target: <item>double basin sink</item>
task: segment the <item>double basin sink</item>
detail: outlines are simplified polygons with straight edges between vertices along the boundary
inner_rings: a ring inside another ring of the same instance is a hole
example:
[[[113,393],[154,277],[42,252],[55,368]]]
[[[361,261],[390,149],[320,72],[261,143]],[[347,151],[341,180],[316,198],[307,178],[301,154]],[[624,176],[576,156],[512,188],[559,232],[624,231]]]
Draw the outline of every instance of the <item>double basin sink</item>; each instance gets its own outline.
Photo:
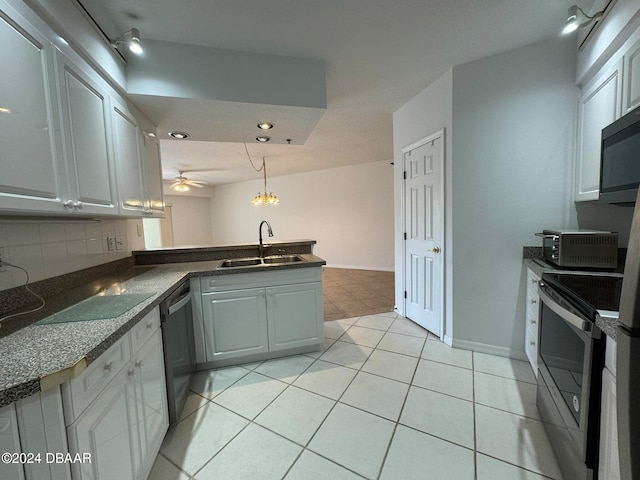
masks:
[[[278,265],[287,264],[306,261],[298,255],[273,255],[275,256],[259,257],[238,258],[222,260],[218,268],[226,268],[259,266]]]

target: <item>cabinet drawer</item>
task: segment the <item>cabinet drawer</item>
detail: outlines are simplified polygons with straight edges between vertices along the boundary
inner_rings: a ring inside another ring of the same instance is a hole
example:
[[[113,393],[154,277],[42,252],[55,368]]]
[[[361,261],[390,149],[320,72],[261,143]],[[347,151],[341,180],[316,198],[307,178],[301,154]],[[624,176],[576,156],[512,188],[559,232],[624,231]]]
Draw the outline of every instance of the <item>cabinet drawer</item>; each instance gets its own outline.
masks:
[[[537,344],[538,340],[537,335],[537,331],[527,327],[525,335],[525,352],[534,372],[537,377],[537,354],[538,348]]]
[[[160,326],[160,318],[159,309],[156,308],[139,321],[130,331],[131,343],[132,352],[137,352],[142,346],[153,334]]]
[[[617,357],[616,359],[617,346],[616,341],[611,338],[607,336],[606,340],[605,361],[605,367],[610,370],[614,377],[615,377],[617,373],[616,368]]]
[[[65,422],[68,426],[78,417],[111,381],[125,365],[129,362],[131,355],[129,336],[125,336],[112,346],[86,369],[80,376],[62,385]]]
[[[202,293],[230,290],[236,290],[240,288],[255,288],[312,282],[320,282],[322,279],[322,272],[321,267],[309,267],[307,268],[298,268],[279,270],[274,270],[235,274],[220,275],[205,277],[201,277],[201,289]]]

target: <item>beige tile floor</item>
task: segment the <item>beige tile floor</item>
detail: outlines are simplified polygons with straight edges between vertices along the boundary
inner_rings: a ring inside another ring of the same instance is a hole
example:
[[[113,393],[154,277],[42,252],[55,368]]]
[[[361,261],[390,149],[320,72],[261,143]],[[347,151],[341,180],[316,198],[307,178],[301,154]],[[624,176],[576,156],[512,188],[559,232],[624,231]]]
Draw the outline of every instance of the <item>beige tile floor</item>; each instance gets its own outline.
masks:
[[[200,480],[309,480],[370,479],[393,480],[521,480],[562,479],[535,406],[535,379],[527,363],[448,347],[426,331],[392,312],[325,322],[326,341],[321,352],[198,373],[180,423],[168,432],[149,478],[153,480],[195,479]]]
[[[332,268],[324,267],[323,272],[323,285],[324,319],[328,321],[394,311],[394,272]]]

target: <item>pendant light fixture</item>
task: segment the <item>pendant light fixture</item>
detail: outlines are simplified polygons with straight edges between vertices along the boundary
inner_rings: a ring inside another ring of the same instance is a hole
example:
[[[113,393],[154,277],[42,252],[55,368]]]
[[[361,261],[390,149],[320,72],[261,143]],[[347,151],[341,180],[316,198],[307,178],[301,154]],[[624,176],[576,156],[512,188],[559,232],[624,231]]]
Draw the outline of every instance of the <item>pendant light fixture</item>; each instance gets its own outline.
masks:
[[[249,154],[246,143],[244,145],[247,156],[254,170],[263,172],[264,184],[264,191],[257,194],[254,198],[252,202],[255,205],[275,205],[279,203],[278,197],[272,192],[267,192],[267,181],[266,166],[265,157],[262,158],[262,163],[261,167],[257,168],[253,163]]]

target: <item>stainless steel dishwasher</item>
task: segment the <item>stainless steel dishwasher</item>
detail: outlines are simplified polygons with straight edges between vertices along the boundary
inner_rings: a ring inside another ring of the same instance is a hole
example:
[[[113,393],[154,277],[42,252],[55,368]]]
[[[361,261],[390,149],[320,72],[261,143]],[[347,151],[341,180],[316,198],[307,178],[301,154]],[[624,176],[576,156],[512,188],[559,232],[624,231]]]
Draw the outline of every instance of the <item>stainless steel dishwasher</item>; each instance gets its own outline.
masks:
[[[194,348],[194,339],[191,297],[189,282],[187,281],[178,286],[160,305],[162,335],[163,341],[169,418],[170,425],[175,425],[178,421],[188,395],[191,378],[196,369],[196,362]]]

